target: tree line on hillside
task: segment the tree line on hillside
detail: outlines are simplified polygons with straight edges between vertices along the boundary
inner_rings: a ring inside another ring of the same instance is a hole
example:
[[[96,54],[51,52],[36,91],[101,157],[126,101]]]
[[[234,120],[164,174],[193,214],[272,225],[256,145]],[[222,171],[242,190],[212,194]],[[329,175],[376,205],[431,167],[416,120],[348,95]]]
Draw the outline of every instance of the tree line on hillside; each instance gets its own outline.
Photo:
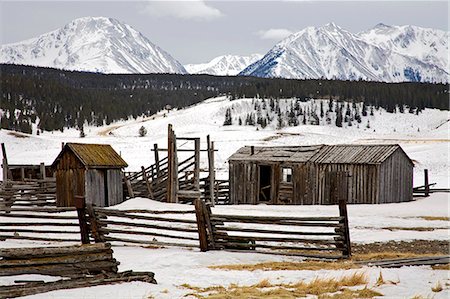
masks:
[[[413,83],[388,83],[363,81],[315,80],[299,80],[275,78],[269,79],[263,78],[236,76],[188,75],[172,74],[104,74],[69,71],[48,68],[2,64],[0,68],[1,112],[0,127],[31,134],[32,123],[36,123],[39,131],[63,130],[67,128],[81,128],[86,124],[102,126],[119,120],[149,115],[161,110],[167,105],[177,108],[183,108],[211,97],[226,95],[232,99],[243,98],[263,98],[267,99],[296,98],[303,100],[311,98],[324,98],[336,101],[346,101],[361,102],[393,112],[397,107],[404,106],[421,109],[428,107],[448,110],[449,84]]]

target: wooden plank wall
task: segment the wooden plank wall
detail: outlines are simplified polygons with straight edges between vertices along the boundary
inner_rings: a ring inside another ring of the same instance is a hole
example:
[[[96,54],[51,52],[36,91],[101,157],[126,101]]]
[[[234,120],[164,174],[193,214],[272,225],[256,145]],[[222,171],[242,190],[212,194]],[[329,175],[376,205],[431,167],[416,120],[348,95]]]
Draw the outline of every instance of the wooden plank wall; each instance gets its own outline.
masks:
[[[411,201],[413,200],[413,166],[402,150],[398,149],[388,158],[384,161],[380,167],[379,196],[380,203],[400,202]]]
[[[123,202],[123,190],[122,177],[122,173],[120,169],[108,169],[106,172],[107,177],[108,197],[108,206],[112,206]]]
[[[348,172],[350,176],[348,200],[346,201],[349,203],[378,203],[377,193],[378,187],[377,183],[378,179],[379,165],[361,164],[317,164],[315,167],[317,171],[316,175],[317,181],[316,199],[313,204],[329,204],[330,201],[329,196],[328,183],[326,178],[328,172]]]
[[[66,152],[61,158],[60,162],[57,164],[56,173],[56,190],[57,206],[62,207],[69,207],[75,205],[75,195],[84,196],[85,194],[85,187],[84,174],[85,170],[83,165],[79,161],[77,157],[71,152]]]
[[[87,169],[86,172],[86,185],[85,183],[86,188],[85,193],[86,203],[94,204],[95,205],[101,207],[105,206],[105,188],[104,184],[105,180],[104,175],[105,177],[105,170],[93,169]]]

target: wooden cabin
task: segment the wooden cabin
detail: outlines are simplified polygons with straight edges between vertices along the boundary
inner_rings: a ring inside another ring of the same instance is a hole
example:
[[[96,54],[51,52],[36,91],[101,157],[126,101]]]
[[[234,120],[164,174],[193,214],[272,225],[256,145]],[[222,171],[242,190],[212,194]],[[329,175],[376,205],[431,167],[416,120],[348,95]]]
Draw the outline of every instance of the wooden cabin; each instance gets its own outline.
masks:
[[[229,158],[230,203],[235,204],[257,204],[261,203],[276,204],[296,204],[300,205],[321,204],[332,204],[330,183],[336,173],[346,173],[348,185],[348,203],[375,204],[411,201],[413,186],[413,163],[399,145],[319,145],[313,146],[255,147],[243,147]]]
[[[122,168],[129,166],[110,145],[67,143],[53,163],[52,165],[55,170],[56,176],[56,191],[57,205],[64,207],[75,206],[75,196],[84,196],[87,203],[91,203],[97,206],[102,207],[115,205],[123,202]]]

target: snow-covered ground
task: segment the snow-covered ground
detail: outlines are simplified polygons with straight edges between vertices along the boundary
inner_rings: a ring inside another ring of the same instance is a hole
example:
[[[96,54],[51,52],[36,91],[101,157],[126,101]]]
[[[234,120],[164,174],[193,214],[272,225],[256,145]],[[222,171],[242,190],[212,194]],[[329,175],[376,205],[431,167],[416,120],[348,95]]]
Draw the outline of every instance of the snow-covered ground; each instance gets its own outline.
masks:
[[[410,298],[415,295],[427,296],[432,295],[436,298],[448,298],[450,292],[447,286],[444,291],[434,294],[431,289],[438,281],[443,285],[449,282],[448,271],[442,270],[432,270],[430,266],[406,267],[398,269],[383,269],[374,267],[352,270],[288,271],[230,271],[209,269],[207,266],[229,264],[247,264],[271,261],[300,261],[300,258],[263,254],[216,251],[201,252],[197,249],[167,248],[150,249],[133,246],[113,246],[114,256],[120,263],[119,270],[154,271],[158,286],[136,282],[110,286],[102,286],[72,290],[57,291],[26,297],[30,298],[124,298],[179,298],[184,296],[191,291],[180,286],[185,283],[201,287],[237,283],[243,285],[252,285],[266,278],[273,282],[282,282],[287,283],[302,280],[309,281],[316,277],[338,277],[358,271],[366,273],[370,279],[369,287],[373,287],[381,271],[385,281],[399,282],[395,285],[389,284],[374,288],[388,298]],[[435,193],[431,197],[412,202],[380,205],[352,205],[348,207],[352,241],[359,243],[394,240],[399,241],[407,241],[415,239],[428,240],[448,240],[450,229],[448,221],[434,220],[426,220],[420,217],[426,216],[449,217],[447,194]],[[213,213],[230,214],[245,214],[264,215],[294,215],[298,216],[319,215],[337,215],[337,206],[294,206],[242,205],[240,206],[221,206],[213,208]],[[192,209],[186,205],[161,203],[142,198],[134,198],[114,208],[123,209]],[[36,246],[51,245],[46,242],[8,240],[1,243],[2,247]],[[388,227],[418,227],[437,228],[433,231],[410,231],[400,230],[389,231]],[[19,277],[0,277],[0,284],[10,284]],[[38,279],[34,275],[27,278]],[[39,279],[50,279],[46,276]]]
[[[406,113],[387,113],[381,110],[363,119],[359,127],[338,128],[333,125],[316,126],[304,125],[277,130],[272,124],[264,129],[250,126],[223,126],[225,111],[231,107],[234,115],[243,115],[253,109],[252,98],[232,101],[222,97],[213,99],[189,108],[176,111],[163,111],[147,119],[130,120],[101,127],[85,127],[86,138],[79,138],[79,132],[72,129],[54,133],[45,132],[39,136],[18,134],[4,130],[0,130],[0,141],[6,144],[10,164],[44,163],[50,164],[60,151],[62,142],[106,143],[112,145],[120,153],[130,166],[127,170],[138,170],[141,166],[153,163],[152,145],[157,142],[161,149],[167,146],[167,125],[172,124],[177,136],[201,137],[202,147],[206,148],[206,134],[210,135],[218,151],[215,156],[219,176],[227,177],[227,158],[242,145],[297,145],[355,143],[399,143],[415,163],[414,185],[423,184],[423,169],[428,168],[430,172],[430,181],[438,183],[437,187],[449,188],[449,112],[427,108],[418,115]],[[198,249],[166,248],[153,249],[130,246],[114,246],[114,257],[121,263],[118,270],[154,271],[158,285],[135,282],[117,285],[58,291],[26,297],[36,298],[180,298],[191,291],[179,286],[184,283],[202,287],[235,283],[243,285],[253,284],[267,278],[272,282],[292,282],[300,280],[310,280],[317,276],[333,277],[364,270],[370,278],[369,288],[373,286],[381,270],[385,280],[399,281],[396,285],[392,284],[374,288],[388,298],[410,298],[416,295],[437,298],[448,298],[450,294],[448,270],[433,270],[427,266],[395,269],[365,268],[359,270],[281,271],[229,271],[208,269],[210,265],[272,261],[299,260],[295,258],[263,254],[235,253],[218,251],[202,253]],[[434,193],[431,197],[412,202],[380,205],[352,205],[348,207],[352,242],[362,243],[393,240],[399,241],[422,240],[449,240],[449,222],[441,220],[430,221],[420,217],[425,216],[449,217],[449,193]],[[251,215],[338,215],[336,206],[243,206],[221,206],[214,208],[213,212]],[[136,198],[121,204],[116,208],[177,209],[190,207],[173,204],[158,203],[147,199]],[[11,247],[51,245],[40,242],[9,240],[0,242],[0,247]],[[439,281],[444,287],[444,291],[435,294],[430,289]],[[423,227],[435,229],[426,231],[394,229],[399,227],[404,228]],[[138,137],[138,129],[144,125],[149,133],[144,137]],[[0,277],[0,284],[11,284],[15,278]],[[207,158],[203,154],[201,166],[206,166]],[[370,120],[370,130],[364,125]]]
[[[267,146],[353,143],[398,143],[415,162],[414,185],[421,185],[423,181],[423,169],[428,168],[430,173],[430,181],[438,183],[436,187],[450,187],[449,176],[450,165],[449,158],[449,124],[450,116],[449,112],[435,109],[426,109],[418,115],[407,113],[388,113],[381,109],[375,111],[373,116],[363,117],[361,124],[354,123],[352,127],[337,128],[332,120],[332,125],[302,125],[276,130],[276,119],[264,129],[253,126],[238,126],[236,118],[250,112],[254,112],[253,105],[254,99],[242,99],[231,101],[224,97],[210,99],[186,109],[167,111],[162,111],[151,117],[125,121],[102,127],[85,127],[86,138],[79,138],[79,132],[74,129],[67,129],[63,132],[45,132],[40,135],[23,135],[25,138],[18,138],[5,130],[0,130],[0,141],[6,144],[9,164],[40,163],[51,164],[61,149],[61,142],[104,143],[111,144],[129,164],[128,170],[140,170],[141,165],[147,166],[154,162],[152,150],[154,142],[161,148],[167,148],[167,125],[171,123],[178,137],[201,137],[202,147],[206,149],[206,135],[209,134],[218,151],[215,156],[218,177],[227,177],[228,166],[227,158],[239,148],[246,145],[263,145]],[[231,108],[234,121],[232,126],[223,126],[226,108]],[[139,137],[138,131],[142,125],[149,131],[145,137]],[[280,107],[290,106],[292,99],[280,100]],[[207,157],[205,153],[201,158],[201,166],[207,167]],[[306,109],[314,103],[300,103]],[[315,100],[314,105],[318,107],[319,101]],[[178,144],[181,147],[193,146]],[[366,127],[369,120],[370,128]]]

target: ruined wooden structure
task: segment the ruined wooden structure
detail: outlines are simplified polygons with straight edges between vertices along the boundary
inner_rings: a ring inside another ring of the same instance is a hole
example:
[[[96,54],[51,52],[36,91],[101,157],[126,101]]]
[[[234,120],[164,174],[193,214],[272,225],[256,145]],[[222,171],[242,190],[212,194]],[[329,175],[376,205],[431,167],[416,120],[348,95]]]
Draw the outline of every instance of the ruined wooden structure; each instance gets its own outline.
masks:
[[[110,145],[67,143],[55,160],[52,165],[56,173],[56,197],[57,205],[63,207],[75,206],[75,197],[80,196],[85,197],[87,201],[101,207],[114,205],[123,202],[122,175],[122,168],[128,166],[126,162],[118,155]]]
[[[196,137],[178,137],[169,123],[168,130],[168,144],[167,148],[161,148],[154,144],[153,150],[155,163],[147,167],[142,166],[141,171],[125,173],[125,189],[129,197],[141,196],[164,202],[175,203],[191,203],[196,199],[200,198],[214,205],[215,203],[228,201],[228,185],[226,181],[220,180],[216,180],[215,176],[214,161],[214,141],[213,143],[207,135],[207,149],[200,149],[200,138]],[[208,168],[200,169],[200,157],[202,152],[206,152],[208,160]]]
[[[279,204],[335,204],[330,196],[332,173],[339,172],[345,173],[349,177],[348,184],[348,203],[375,204],[411,201],[413,188],[413,163],[399,145],[320,145],[316,146],[250,147],[243,147],[229,158],[230,204],[256,204],[260,203]]]
[[[7,156],[6,147],[4,143],[1,143],[2,157],[2,168],[3,182],[8,180],[13,181],[38,180],[38,179],[42,180],[53,177],[53,170],[51,166],[43,163],[37,164],[36,165],[30,164],[9,164]]]
[[[156,283],[153,272],[140,272],[126,271],[118,274],[118,263],[113,257],[113,252],[109,243],[99,243],[97,244],[50,247],[12,248],[0,249],[0,276],[13,276],[25,274],[38,274],[58,277],[55,281],[45,282],[42,280],[35,280],[25,277],[22,279],[15,279],[13,285],[0,285],[0,298],[13,298],[59,290],[87,287],[134,281],[139,281],[151,283]]]

